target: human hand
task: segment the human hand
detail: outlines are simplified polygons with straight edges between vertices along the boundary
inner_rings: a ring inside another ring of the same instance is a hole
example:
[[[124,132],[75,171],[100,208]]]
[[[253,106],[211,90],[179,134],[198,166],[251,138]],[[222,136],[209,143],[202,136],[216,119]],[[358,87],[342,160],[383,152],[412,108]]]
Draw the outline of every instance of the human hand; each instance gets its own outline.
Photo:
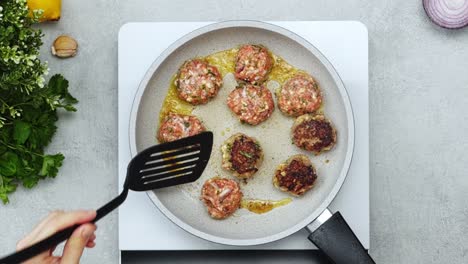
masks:
[[[70,211],[72,212],[56,211],[51,213],[37,225],[31,233],[17,243],[17,250],[23,249],[44,239],[60,231],[76,224],[82,224],[72,234],[65,244],[62,256],[54,256],[53,252],[55,248],[46,251],[22,263],[25,264],[56,264],[60,263],[73,264],[78,263],[85,247],[92,248],[96,245],[94,241],[96,237],[94,233],[96,229],[96,225],[88,222],[92,221],[96,216],[96,211],[93,210],[89,211],[79,210],[81,211]]]

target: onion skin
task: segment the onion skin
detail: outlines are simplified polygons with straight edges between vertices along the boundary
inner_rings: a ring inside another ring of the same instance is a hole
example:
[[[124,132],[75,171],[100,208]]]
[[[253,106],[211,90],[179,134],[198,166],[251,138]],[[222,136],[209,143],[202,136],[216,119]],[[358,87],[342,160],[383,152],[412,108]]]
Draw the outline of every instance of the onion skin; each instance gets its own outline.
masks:
[[[459,29],[464,27],[468,25],[468,0],[423,0],[424,9],[429,18],[436,24],[441,27],[449,29]]]

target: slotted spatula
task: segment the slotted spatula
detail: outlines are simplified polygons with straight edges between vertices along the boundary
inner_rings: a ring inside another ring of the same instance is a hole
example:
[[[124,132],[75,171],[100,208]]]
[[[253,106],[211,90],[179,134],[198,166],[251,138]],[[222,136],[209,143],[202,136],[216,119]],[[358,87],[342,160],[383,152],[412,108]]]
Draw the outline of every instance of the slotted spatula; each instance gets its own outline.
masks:
[[[97,216],[92,222],[94,223],[122,204],[125,200],[129,190],[138,191],[147,191],[196,181],[200,177],[206,166],[209,160],[212,149],[213,141],[213,134],[210,132],[203,132],[203,133],[171,142],[153,146],[144,150],[132,159],[128,165],[126,179],[124,184],[122,193],[117,197],[97,210]],[[55,246],[69,238],[73,232],[80,225],[75,225],[59,232],[29,247],[8,256],[0,260],[0,264],[9,263],[19,263],[39,254]]]

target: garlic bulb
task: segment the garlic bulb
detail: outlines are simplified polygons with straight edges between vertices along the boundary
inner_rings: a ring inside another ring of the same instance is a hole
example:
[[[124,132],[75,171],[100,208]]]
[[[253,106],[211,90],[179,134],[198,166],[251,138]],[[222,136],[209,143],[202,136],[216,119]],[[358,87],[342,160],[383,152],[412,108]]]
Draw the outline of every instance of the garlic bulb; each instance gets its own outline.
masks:
[[[57,38],[54,42],[51,49],[53,55],[54,55],[61,58],[66,58],[75,56],[77,54],[78,44],[75,39],[72,38],[68,36],[62,35]]]

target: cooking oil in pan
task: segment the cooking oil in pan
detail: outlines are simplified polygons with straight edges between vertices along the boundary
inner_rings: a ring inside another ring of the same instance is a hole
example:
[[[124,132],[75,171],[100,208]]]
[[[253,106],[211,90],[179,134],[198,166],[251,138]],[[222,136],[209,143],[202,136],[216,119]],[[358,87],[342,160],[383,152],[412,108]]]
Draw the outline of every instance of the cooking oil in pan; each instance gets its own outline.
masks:
[[[169,113],[174,113],[188,115],[192,113],[194,106],[180,99],[177,94],[177,88],[175,84],[176,74],[171,79],[169,88],[159,115],[159,122],[161,123],[167,115]],[[235,71],[235,65],[236,55],[238,51],[238,48],[234,48],[228,50],[220,51],[201,58],[206,60],[209,64],[217,67],[223,77]],[[296,68],[280,57],[274,54],[271,54],[274,61],[274,65],[268,76],[268,81],[274,81],[281,85],[287,80],[298,74],[305,73],[305,71]]]
[[[242,200],[241,203],[241,208],[244,208],[252,212],[259,214],[267,213],[275,208],[289,204],[292,200],[291,198],[286,198],[278,201],[266,200],[256,200],[258,199],[250,200]]]
[[[232,49],[231,49],[218,52],[212,54],[205,57],[203,58],[211,65],[216,66],[219,71],[223,77],[227,75],[228,73],[232,73],[234,72],[236,53],[237,55],[238,49],[236,48]]]
[[[171,79],[170,84],[170,88],[169,86],[168,92],[164,100],[159,116],[159,122],[161,123],[164,119],[169,113],[174,113],[187,115],[191,114],[194,107],[188,103],[182,100],[178,96],[177,89],[175,84],[176,74]]]

